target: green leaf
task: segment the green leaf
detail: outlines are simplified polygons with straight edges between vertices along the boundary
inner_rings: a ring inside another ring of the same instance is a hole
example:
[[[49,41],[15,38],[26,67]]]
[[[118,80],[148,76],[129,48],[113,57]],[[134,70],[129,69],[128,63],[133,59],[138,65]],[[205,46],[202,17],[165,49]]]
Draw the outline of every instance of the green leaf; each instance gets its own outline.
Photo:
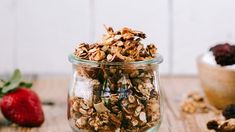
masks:
[[[14,73],[11,78],[11,79],[7,85],[5,83],[6,86],[2,89],[2,93],[7,93],[9,91],[13,90],[18,87],[20,83],[22,80],[22,78],[21,73],[19,69],[16,69],[14,72]]]
[[[22,87],[31,88],[33,84],[32,83],[28,83],[22,82],[19,84],[19,87]]]
[[[13,74],[10,80],[11,84],[12,83],[18,82],[22,80],[22,76],[20,70],[18,69],[16,69]]]

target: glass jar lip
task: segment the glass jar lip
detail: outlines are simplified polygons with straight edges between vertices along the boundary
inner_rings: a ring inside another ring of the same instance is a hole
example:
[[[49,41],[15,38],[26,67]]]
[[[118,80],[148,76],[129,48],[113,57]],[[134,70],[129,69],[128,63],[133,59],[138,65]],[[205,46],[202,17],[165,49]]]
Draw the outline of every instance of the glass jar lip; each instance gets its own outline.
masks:
[[[128,62],[101,62],[89,60],[81,59],[77,57],[77,56],[72,53],[71,55],[70,53],[68,57],[69,61],[73,64],[79,64],[81,63],[91,65],[116,65],[116,66],[121,65],[125,65],[123,64],[128,65],[128,64],[132,65],[136,65],[149,64],[156,63],[154,64],[159,64],[163,62],[163,58],[162,55],[158,54],[155,55],[155,58],[147,60],[142,61]]]

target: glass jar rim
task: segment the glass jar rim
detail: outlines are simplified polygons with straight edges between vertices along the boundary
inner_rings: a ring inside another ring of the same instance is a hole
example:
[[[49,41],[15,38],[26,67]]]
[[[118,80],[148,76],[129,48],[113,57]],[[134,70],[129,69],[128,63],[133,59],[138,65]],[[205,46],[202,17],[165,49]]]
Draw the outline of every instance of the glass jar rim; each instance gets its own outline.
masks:
[[[162,55],[158,54],[155,55],[155,58],[147,60],[140,61],[130,62],[105,62],[97,61],[87,60],[79,58],[75,55],[74,54],[70,54],[68,57],[69,61],[73,64],[81,64],[79,63],[94,65],[101,65],[99,64],[106,65],[115,65],[117,66],[126,64],[125,65],[131,64],[132,65],[153,64],[151,63],[159,64],[163,62],[163,58]]]

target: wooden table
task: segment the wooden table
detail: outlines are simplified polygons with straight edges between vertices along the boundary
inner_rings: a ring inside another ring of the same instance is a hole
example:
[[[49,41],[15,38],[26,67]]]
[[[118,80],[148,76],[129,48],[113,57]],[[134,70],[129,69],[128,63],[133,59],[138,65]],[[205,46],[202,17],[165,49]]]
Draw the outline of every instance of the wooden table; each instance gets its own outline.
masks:
[[[0,113],[0,132],[71,132],[70,128],[67,121],[66,111],[67,101],[66,103],[67,95],[67,90],[69,86],[69,81],[70,79],[68,75],[58,75],[36,76],[37,75],[28,77],[28,80],[34,81],[34,89],[39,95],[41,99],[44,103],[43,107],[45,114],[45,121],[43,125],[39,128],[27,128],[19,127],[6,121]],[[196,77],[188,76],[175,76],[173,77],[167,76],[161,78],[162,88],[163,88],[165,97],[164,98],[165,109],[163,122],[159,131],[162,132],[207,132],[206,125],[207,121],[214,118],[214,113],[202,114],[198,114],[190,115],[180,112],[180,104],[183,95],[188,92],[194,90],[201,90],[199,81]],[[52,102],[55,104],[53,105],[48,105],[48,103]]]

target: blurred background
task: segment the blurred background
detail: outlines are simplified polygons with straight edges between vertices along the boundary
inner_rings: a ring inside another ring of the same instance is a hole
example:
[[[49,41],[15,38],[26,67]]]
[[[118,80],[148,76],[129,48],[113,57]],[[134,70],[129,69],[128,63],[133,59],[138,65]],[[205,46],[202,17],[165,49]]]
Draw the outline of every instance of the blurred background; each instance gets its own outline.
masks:
[[[125,26],[144,31],[147,35],[146,44],[151,42],[157,45],[160,53],[164,56],[164,62],[161,66],[161,73],[167,75],[196,75],[196,57],[205,52],[213,45],[222,42],[235,42],[235,0],[0,0],[0,74],[6,74],[19,67],[24,73],[45,74],[69,74],[71,70],[70,64],[67,60],[68,54],[73,52],[76,45],[81,42],[91,42],[98,41],[103,33],[105,32],[103,24],[114,27],[115,30]]]

